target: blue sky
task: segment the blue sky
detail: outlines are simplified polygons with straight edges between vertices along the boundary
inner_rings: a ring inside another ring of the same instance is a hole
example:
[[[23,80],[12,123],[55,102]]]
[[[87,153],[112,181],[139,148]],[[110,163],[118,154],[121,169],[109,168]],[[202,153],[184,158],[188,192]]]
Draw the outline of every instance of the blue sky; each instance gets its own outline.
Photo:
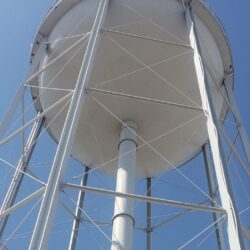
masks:
[[[1,33],[0,46],[0,81],[2,88],[0,95],[0,117],[2,117],[24,75],[28,68],[31,45],[40,24],[44,16],[54,1],[50,0],[30,1],[32,0],[2,0],[0,11],[0,29]],[[250,135],[250,106],[249,102],[250,84],[249,78],[250,54],[249,46],[250,42],[250,31],[249,27],[250,19],[249,11],[250,7],[250,2],[246,0],[232,0],[228,1],[224,0],[207,0],[210,5],[222,22],[228,36],[232,51],[235,71],[235,93],[245,126]],[[201,213],[196,215],[192,215],[188,218],[176,223],[171,229],[165,229],[154,235],[155,249],[176,249],[175,239],[170,237],[164,238],[167,235],[174,235],[171,230],[177,233],[183,227],[184,232],[181,233],[183,238],[182,244],[197,233],[194,233],[204,228],[211,223],[211,218],[207,216],[203,224],[200,220]],[[50,243],[50,249],[60,248],[64,250],[68,233],[66,229],[71,226],[70,218],[61,207],[58,214],[57,222],[64,219],[67,222],[55,229],[59,232],[64,230],[65,233],[54,235]],[[80,244],[88,249],[100,249],[99,244],[89,245],[86,241],[86,233],[90,240],[100,242],[104,249],[108,249],[107,243],[103,237],[96,229],[89,229],[81,234]],[[112,199],[105,200],[99,197],[91,196],[90,201],[96,198],[95,202],[87,208],[89,213],[101,219],[112,218],[112,213],[106,216],[96,213],[93,208],[104,206],[106,214],[112,209]],[[193,163],[193,168],[192,173],[188,173],[199,185],[204,186],[200,177],[204,175],[203,171],[197,170],[200,164],[200,159],[196,159]],[[9,161],[17,162],[18,149],[9,148],[0,152],[0,157],[7,157]],[[27,237],[19,240],[14,240],[9,243],[9,249],[27,249]],[[27,212],[27,208],[15,216],[15,220],[10,220],[12,224],[8,230],[6,237],[12,233],[16,224],[15,221],[20,221]],[[170,192],[170,187],[166,197],[177,196],[180,200],[184,198],[186,194],[172,187]],[[16,233],[26,232],[32,229],[32,223],[36,215],[32,215],[31,219]],[[51,158],[55,147],[52,142],[50,153],[45,156],[44,152],[35,154],[34,161],[38,161],[39,157]],[[177,180],[177,184],[188,190],[190,194],[195,192],[192,188],[188,188],[188,185],[177,178],[173,172],[172,180]],[[145,240],[143,233],[136,233],[137,241],[135,247],[142,243],[142,248],[134,248],[137,249],[144,249]],[[155,192],[160,194],[160,190],[166,187],[164,183],[170,180],[164,179],[158,186]],[[202,245],[200,249],[214,249],[214,243],[207,243]],[[154,206],[154,212],[159,214],[165,211],[160,207]],[[144,184],[139,181],[137,185],[138,192],[144,189]],[[97,179],[102,177],[95,176],[90,179],[90,183],[97,184]],[[105,187],[114,188],[113,182],[108,179]],[[4,167],[2,172],[0,168],[0,181],[6,173],[6,167]],[[195,245],[191,245],[184,249],[194,249],[202,239],[202,237]],[[43,148],[48,139],[45,135],[41,144]],[[143,210],[137,209],[138,216],[143,216]],[[250,203],[249,201],[240,203],[241,208]],[[167,213],[175,213],[178,211],[170,208]],[[71,175],[79,172],[79,165],[77,167]],[[42,173],[42,178],[46,178],[46,173]],[[23,191],[21,196],[25,197],[26,191]],[[192,222],[195,221],[195,226],[192,230]],[[1,191],[0,196],[2,202],[3,191]],[[105,233],[110,233],[110,229],[106,229]],[[239,194],[240,200],[245,198]],[[72,161],[72,166],[78,164]],[[6,189],[7,182],[3,184]],[[248,183],[244,179],[244,184]],[[34,188],[37,186],[30,184]],[[105,207],[102,203],[106,202]],[[65,203],[69,204],[69,200]]]

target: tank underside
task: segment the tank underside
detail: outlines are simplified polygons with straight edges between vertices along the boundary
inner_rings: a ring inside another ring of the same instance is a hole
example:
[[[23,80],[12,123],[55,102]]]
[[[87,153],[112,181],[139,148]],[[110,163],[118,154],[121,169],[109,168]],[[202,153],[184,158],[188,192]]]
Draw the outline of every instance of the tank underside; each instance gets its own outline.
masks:
[[[175,0],[156,0],[152,1],[138,0],[124,0],[111,1],[105,22],[103,26],[90,80],[86,90],[86,97],[72,152],[73,156],[89,167],[96,168],[108,174],[115,174],[117,168],[119,133],[123,121],[133,120],[138,126],[137,175],[143,177],[156,176],[167,170],[181,165],[196,155],[207,140],[207,136],[205,123],[206,119],[201,107],[201,100],[193,60],[193,52],[189,44],[189,35],[185,19],[183,5]],[[46,31],[49,44],[41,59],[40,68],[42,68],[91,31],[99,0],[85,0],[76,4],[60,14],[60,5],[65,5],[67,1],[61,1],[56,9],[52,10],[42,25],[40,35]],[[230,53],[225,37],[219,25],[207,8],[200,1],[194,9],[197,14],[195,18],[205,58],[206,69],[208,73],[217,115],[223,119],[227,110],[222,98],[214,82],[221,85],[225,72],[232,70],[232,65]],[[39,103],[36,108],[45,110],[74,89],[86,47],[87,38],[82,41],[50,67],[43,72],[40,77],[30,84],[39,88],[32,88],[34,97],[39,96]],[[58,142],[68,108],[64,102],[46,115],[46,122],[50,135]],[[201,15],[202,11],[207,15]],[[36,46],[33,51],[35,55]]]

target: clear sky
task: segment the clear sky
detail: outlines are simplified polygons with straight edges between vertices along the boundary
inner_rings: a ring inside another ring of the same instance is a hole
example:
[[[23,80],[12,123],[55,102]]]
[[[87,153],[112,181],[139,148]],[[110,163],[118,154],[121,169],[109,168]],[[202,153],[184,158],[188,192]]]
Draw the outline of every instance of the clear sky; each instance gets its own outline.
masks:
[[[26,0],[2,0],[0,10],[0,30],[1,34],[0,43],[0,82],[2,89],[0,93],[0,117],[2,117],[8,106],[28,68],[31,45],[34,39],[39,26],[48,10],[55,1],[51,0],[42,0],[38,1]],[[250,13],[249,15],[250,3],[248,0],[209,0],[207,1],[220,19],[226,31],[231,46],[234,63],[235,73],[235,93],[246,129],[250,136],[250,104],[249,100],[250,88],[249,74],[250,68],[250,51],[249,47],[250,43]],[[165,240],[165,235],[176,235],[182,227],[182,225],[177,223],[173,227],[174,232],[169,229],[165,229],[161,232],[154,234],[154,249],[166,249],[173,250],[189,239],[202,229],[211,223],[211,217],[205,219],[203,224],[200,220],[200,214],[182,221],[185,233],[181,232],[183,239],[176,247],[174,238],[169,237]],[[50,243],[50,249],[66,249],[65,245],[68,235],[67,227],[71,226],[70,218],[61,208],[56,222],[64,220],[66,223],[53,230],[60,232],[54,235]],[[108,249],[108,244],[96,229],[91,228],[81,233],[80,244],[88,249]],[[91,199],[88,213],[101,219],[111,219],[112,214],[106,215],[112,208],[112,199],[109,199],[105,205],[106,200],[99,198],[98,202],[93,202],[94,195]],[[27,249],[27,243],[30,233],[18,239],[10,240],[8,249],[15,250]],[[0,157],[7,157],[9,161],[13,162],[17,161],[16,155],[18,150],[12,148],[4,150],[0,153]],[[11,235],[15,227],[27,212],[23,210],[15,216],[15,220],[11,220],[12,225],[5,236],[5,239]],[[0,186],[2,183],[4,188],[0,192],[0,202],[2,201],[3,191],[7,184],[4,179],[8,169],[0,163]],[[185,193],[181,192],[183,189],[188,187],[187,183],[181,183],[182,190],[176,189],[172,189],[168,194],[168,198],[174,195],[180,199],[185,197]],[[143,233],[135,233],[138,240],[134,249],[145,249],[145,239]],[[32,230],[32,226],[33,216],[29,223],[26,223],[16,234]],[[189,174],[199,185],[203,186],[200,176],[205,174],[201,170],[197,175]],[[199,249],[209,250],[214,249],[215,245],[207,242],[201,245]],[[249,195],[240,195],[240,199],[248,199],[240,204],[241,209],[245,208],[249,201]],[[196,249],[198,244],[209,234],[207,233],[194,244],[183,249]],[[93,212],[97,206],[104,207],[103,215]],[[194,169],[199,168],[200,159],[193,161]],[[144,184],[139,182],[137,187],[139,192],[144,188]],[[163,212],[162,208],[154,207],[155,214]],[[157,189],[165,188],[164,179]],[[179,210],[169,209],[168,213],[175,213]],[[94,177],[90,180],[93,184],[98,183]],[[86,241],[98,242],[91,246]],[[110,180],[108,187],[112,188],[114,185]],[[41,144],[45,145],[47,139],[46,136]],[[55,146],[51,145],[51,152],[53,152]],[[189,188],[190,193],[194,192],[193,188]],[[137,213],[146,213],[138,209]],[[249,191],[249,184],[244,180],[244,185],[248,184]],[[110,233],[109,227],[105,232]],[[36,161],[39,157],[38,154],[35,157]],[[192,229],[193,223],[197,225]],[[73,173],[79,173],[76,169]],[[161,222],[157,218],[155,222]],[[178,177],[172,176],[173,180]],[[72,161],[72,165],[77,164]],[[141,243],[143,247],[138,247]]]

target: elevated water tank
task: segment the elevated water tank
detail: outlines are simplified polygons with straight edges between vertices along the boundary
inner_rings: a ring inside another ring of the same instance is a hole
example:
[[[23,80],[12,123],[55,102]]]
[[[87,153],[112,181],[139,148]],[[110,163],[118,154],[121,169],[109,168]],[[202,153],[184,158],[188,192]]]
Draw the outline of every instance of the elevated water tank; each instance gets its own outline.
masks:
[[[91,168],[96,168],[108,174],[115,174],[117,167],[118,145],[121,125],[121,121],[131,120],[137,124],[139,136],[144,140],[138,139],[137,164],[137,176],[142,177],[155,176],[171,168],[172,164],[177,167],[189,160],[197,154],[207,139],[207,135],[205,123],[206,118],[201,108],[201,100],[194,65],[192,49],[189,42],[189,34],[185,18],[182,1],[174,0],[112,0],[110,4],[105,22],[101,32],[100,39],[91,77],[86,90],[86,97],[72,152],[72,156]],[[91,30],[99,0],[60,0],[51,10],[45,19],[39,31],[33,47],[32,58],[36,53],[42,41],[47,38],[48,45],[40,61],[40,70],[75,43]],[[232,72],[232,61],[229,47],[222,28],[207,6],[201,1],[196,1],[193,7],[199,37],[201,41],[205,64],[207,70],[218,117],[224,119],[227,109],[216,85],[221,86],[225,72]],[[39,97],[36,103],[37,110],[44,110],[48,108],[74,88],[86,47],[86,38],[48,68],[35,80],[31,82],[33,99]],[[46,115],[46,124],[50,135],[58,142],[66,115],[68,106],[61,112],[64,102]],[[158,153],[144,144],[146,140]],[[228,83],[232,88],[233,84],[233,77]],[[169,164],[158,155],[167,159]]]

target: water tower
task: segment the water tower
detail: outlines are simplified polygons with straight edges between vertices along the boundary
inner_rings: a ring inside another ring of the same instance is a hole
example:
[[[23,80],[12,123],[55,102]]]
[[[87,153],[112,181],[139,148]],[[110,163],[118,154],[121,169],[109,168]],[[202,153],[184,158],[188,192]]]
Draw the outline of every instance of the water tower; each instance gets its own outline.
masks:
[[[17,133],[34,123],[23,157],[20,162],[1,209],[1,232],[6,225],[8,216],[15,207],[14,202],[18,189],[38,136],[42,126],[46,126],[48,133],[58,145],[46,186],[20,203],[24,203],[38,195],[42,195],[42,201],[29,247],[31,250],[46,249],[57,207],[61,189],[80,189],[73,228],[73,232],[79,225],[78,215],[82,212],[83,197],[85,192],[92,192],[116,197],[113,210],[111,250],[132,250],[134,228],[136,221],[134,214],[134,200],[147,201],[149,214],[152,203],[174,206],[213,213],[217,223],[222,216],[226,218],[227,236],[223,237],[223,231],[218,225],[217,230],[220,249],[225,249],[224,243],[226,239],[231,250],[245,249],[238,213],[232,193],[222,141],[223,132],[221,125],[230,109],[239,123],[239,132],[249,164],[250,158],[248,140],[232,95],[233,83],[233,65],[229,46],[223,29],[211,11],[203,1],[155,0],[84,0],[60,0],[50,11],[44,20],[39,30],[32,49],[30,70],[25,80],[30,86],[37,116],[11,135],[3,138],[1,144],[7,143]],[[217,184],[221,206],[216,203],[211,195],[211,206],[190,203],[151,197],[151,179],[171,170],[181,173],[180,167],[203,151],[209,178],[209,186],[212,194]],[[63,181],[70,156],[91,169],[116,178],[116,191],[87,186],[84,177],[81,186]],[[135,195],[135,178],[146,178],[148,182],[148,196]],[[3,134],[17,101],[13,104],[2,123],[0,132]],[[150,219],[148,223],[149,229],[146,248],[151,250]],[[75,249],[76,237],[72,234],[69,249]],[[209,160],[211,152],[213,163]],[[15,99],[20,97],[22,89]]]

